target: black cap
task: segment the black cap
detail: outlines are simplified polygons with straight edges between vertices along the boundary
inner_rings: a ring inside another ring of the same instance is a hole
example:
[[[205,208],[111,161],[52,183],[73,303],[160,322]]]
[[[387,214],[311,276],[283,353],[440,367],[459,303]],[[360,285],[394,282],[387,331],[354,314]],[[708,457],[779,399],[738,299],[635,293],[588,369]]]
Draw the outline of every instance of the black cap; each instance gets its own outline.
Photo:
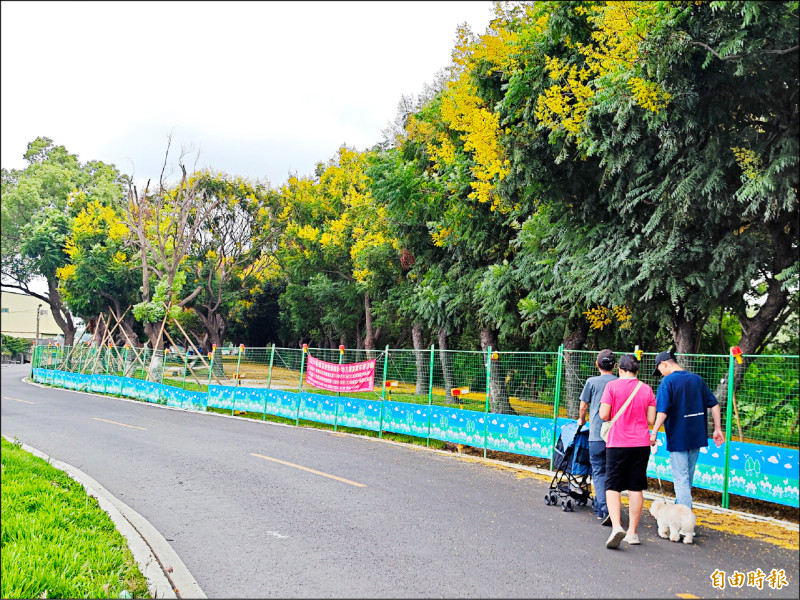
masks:
[[[616,363],[616,359],[614,353],[609,349],[603,349],[598,353],[596,361],[600,368],[604,370],[612,370]]]
[[[653,377],[659,375],[658,366],[661,362],[668,360],[676,360],[675,356],[672,350],[664,351],[658,353],[655,359],[655,368],[653,373]]]

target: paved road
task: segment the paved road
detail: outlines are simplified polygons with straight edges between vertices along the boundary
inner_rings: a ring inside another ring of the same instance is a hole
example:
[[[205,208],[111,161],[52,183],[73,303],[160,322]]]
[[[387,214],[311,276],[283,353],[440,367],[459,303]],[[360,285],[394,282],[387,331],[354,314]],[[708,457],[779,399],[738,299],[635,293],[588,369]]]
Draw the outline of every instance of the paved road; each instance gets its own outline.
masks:
[[[173,410],[143,403],[39,387],[21,382],[28,370],[15,366],[2,368],[1,434],[14,437],[87,473],[148,520],[169,540],[208,597],[342,597],[355,598],[516,597],[798,597],[798,553],[754,540],[701,528],[694,547],[658,539],[654,520],[647,515],[640,530],[644,545],[613,551],[603,547],[609,530],[598,525],[590,509],[567,513],[544,504],[544,482],[452,456],[366,438],[248,420]],[[768,575],[772,569],[784,569],[789,583],[781,589],[713,588],[709,577],[715,570],[749,572],[759,568]]]

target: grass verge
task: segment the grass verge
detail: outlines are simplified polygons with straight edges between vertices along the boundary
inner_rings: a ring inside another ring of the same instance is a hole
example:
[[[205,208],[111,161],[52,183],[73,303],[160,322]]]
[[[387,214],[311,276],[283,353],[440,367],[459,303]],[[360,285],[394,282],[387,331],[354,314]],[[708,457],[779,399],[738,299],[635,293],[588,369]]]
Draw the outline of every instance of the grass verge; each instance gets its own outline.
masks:
[[[151,598],[147,583],[132,555],[123,536],[118,532],[110,518],[99,506],[96,499],[87,495],[83,486],[42,459],[25,452],[21,447],[2,438],[0,477],[2,493],[1,548],[2,552],[2,598]]]

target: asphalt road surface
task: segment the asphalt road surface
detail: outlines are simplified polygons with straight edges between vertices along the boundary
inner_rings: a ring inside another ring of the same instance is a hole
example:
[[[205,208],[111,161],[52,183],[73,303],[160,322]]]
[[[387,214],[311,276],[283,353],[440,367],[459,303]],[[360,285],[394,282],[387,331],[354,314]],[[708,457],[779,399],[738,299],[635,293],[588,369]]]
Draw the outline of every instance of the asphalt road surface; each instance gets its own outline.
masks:
[[[543,504],[547,483],[531,478],[519,479],[513,472],[419,448],[331,432],[165,408],[139,402],[39,387],[21,381],[28,373],[27,365],[2,367],[1,434],[17,439],[84,471],[152,523],[167,538],[208,597],[473,598],[586,597],[595,598],[798,597],[798,553],[755,540],[699,527],[695,546],[674,543],[658,538],[654,519],[646,514],[640,527],[641,546],[603,547],[610,530],[599,525],[588,506],[569,513]],[[778,589],[748,587],[713,588],[710,575],[718,569],[727,573],[784,570],[788,584]]]

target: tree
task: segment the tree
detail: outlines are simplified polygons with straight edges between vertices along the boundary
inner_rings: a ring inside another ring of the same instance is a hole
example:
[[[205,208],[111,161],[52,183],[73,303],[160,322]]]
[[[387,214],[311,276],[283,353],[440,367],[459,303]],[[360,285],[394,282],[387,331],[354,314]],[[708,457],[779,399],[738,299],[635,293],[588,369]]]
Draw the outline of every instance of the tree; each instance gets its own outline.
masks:
[[[121,176],[114,166],[95,161],[82,164],[76,155],[68,153],[64,146],[56,146],[50,138],[40,137],[29,144],[24,156],[29,165],[23,170],[2,170],[2,287],[18,289],[49,304],[54,319],[64,333],[66,346],[72,345],[77,328],[59,292],[58,270],[70,262],[65,250],[72,221],[83,206],[69,200],[77,195],[85,199],[96,198],[106,202],[119,190]],[[31,285],[37,277],[43,277],[47,284],[48,293],[39,293],[31,289]]]
[[[742,348],[755,352],[790,308],[786,283],[797,263],[797,29],[791,6],[785,3],[620,3],[571,5],[543,2],[523,27],[521,73],[512,75],[501,109],[508,123],[515,122],[514,145],[538,147],[545,133],[558,163],[572,157],[576,166],[572,180],[585,184],[585,194],[548,193],[551,218],[563,232],[556,266],[562,288],[571,288],[590,303],[637,306],[670,323],[672,336],[679,352],[695,352],[704,322],[722,306],[735,307],[743,323]],[[531,152],[512,152],[512,172],[529,172],[542,161],[528,161]],[[747,315],[745,307],[762,281],[767,298]],[[705,47],[708,39],[717,40],[718,49]],[[539,122],[525,125],[531,116]],[[598,186],[590,183],[599,174]]]
[[[99,344],[106,330],[97,317],[109,310],[122,320],[119,329],[111,337],[120,345],[130,343],[137,346],[140,337],[134,330],[135,321],[127,308],[135,302],[140,280],[130,243],[130,232],[123,222],[122,216],[113,209],[119,203],[100,198],[89,201],[84,191],[70,197],[69,202],[72,212],[80,209],[71,224],[64,250],[70,261],[56,271],[59,282],[59,292],[72,313],[82,318],[87,323],[97,323],[94,333]],[[122,189],[118,186],[115,192],[121,197]]]
[[[181,173],[180,182],[169,186],[164,176],[169,154],[169,143],[157,189],[151,193],[149,181],[140,195],[136,185],[131,182],[123,212],[126,226],[130,229],[137,252],[142,275],[141,302],[134,306],[134,316],[141,322],[153,353],[150,369],[154,380],[160,376],[162,356],[154,351],[164,349],[164,339],[161,333],[161,325],[168,317],[177,318],[182,308],[191,302],[203,290],[199,281],[185,294],[184,288],[190,269],[186,262],[189,249],[207,220],[219,204],[219,199],[207,197],[198,180],[189,178],[184,162],[185,154],[180,155],[178,163]]]
[[[281,263],[290,283],[281,303],[286,307],[298,301],[302,304],[293,309],[295,314],[305,313],[308,307],[304,305],[311,292],[319,301],[325,296],[325,302],[315,304],[325,314],[318,321],[328,324],[323,337],[333,345],[334,338],[351,335],[355,324],[355,346],[370,351],[378,346],[385,322],[376,322],[375,299],[386,300],[386,288],[395,285],[399,275],[399,260],[397,244],[388,231],[385,208],[373,198],[367,173],[367,153],[359,153],[343,146],[326,165],[318,164],[316,180],[291,178],[281,190],[284,206],[283,216],[286,226],[281,252]],[[349,305],[354,294],[361,296],[361,307],[354,311]],[[313,279],[315,289],[300,293],[293,285],[309,286]],[[350,318],[354,313],[358,318],[354,324]]]
[[[191,304],[205,331],[205,350],[209,352],[214,345],[220,352],[228,330],[230,312],[238,300],[246,296],[249,290],[257,286],[276,269],[276,254],[282,229],[278,217],[279,207],[276,195],[265,184],[206,170],[192,177],[190,185],[198,187],[207,202],[216,201],[216,206],[207,215],[189,247],[190,258],[186,261],[194,265],[194,283],[202,289]],[[221,355],[215,359],[215,366],[222,364]]]

